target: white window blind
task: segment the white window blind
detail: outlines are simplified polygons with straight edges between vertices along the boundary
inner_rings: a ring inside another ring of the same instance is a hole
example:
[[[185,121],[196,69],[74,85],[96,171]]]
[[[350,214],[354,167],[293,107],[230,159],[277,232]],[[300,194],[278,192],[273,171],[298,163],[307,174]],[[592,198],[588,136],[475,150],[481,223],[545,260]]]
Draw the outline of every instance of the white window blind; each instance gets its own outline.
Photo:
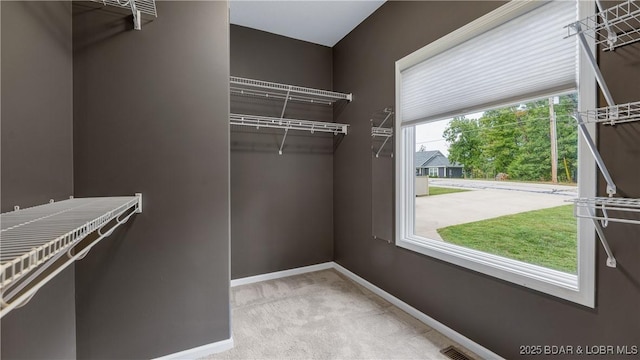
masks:
[[[450,118],[456,116],[485,110],[555,93],[577,89],[577,72],[578,48],[575,39],[565,39],[566,31],[563,27],[577,20],[577,7],[575,1],[553,1],[540,6],[513,19],[465,41],[454,47],[436,54],[429,54],[414,65],[400,71],[399,115],[403,126],[425,121]]]

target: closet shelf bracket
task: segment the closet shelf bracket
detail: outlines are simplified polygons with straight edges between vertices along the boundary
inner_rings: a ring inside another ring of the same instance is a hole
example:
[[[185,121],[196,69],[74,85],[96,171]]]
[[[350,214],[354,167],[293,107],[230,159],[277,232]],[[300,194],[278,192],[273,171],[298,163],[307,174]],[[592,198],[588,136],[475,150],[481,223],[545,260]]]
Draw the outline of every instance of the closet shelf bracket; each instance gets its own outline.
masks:
[[[142,212],[142,193],[127,197],[81,198],[66,200],[0,214],[2,241],[0,245],[0,318],[14,309],[25,305],[36,293],[39,289],[74,262],[83,258],[99,241],[108,236],[118,227],[126,222],[135,214]],[[75,251],[87,236],[97,231],[98,236],[89,243]]]
[[[288,132],[288,129],[285,129],[284,135],[279,149],[279,155],[281,155],[284,153],[282,152],[284,145]]]
[[[142,13],[147,14],[152,16],[157,17],[157,11],[156,7],[155,0],[92,0],[92,1],[101,3],[106,6],[113,6],[121,8],[130,9],[133,17],[134,30],[141,30],[142,18]]]
[[[579,112],[583,122],[588,123],[602,123],[606,125],[615,125],[629,122],[640,121],[640,101],[638,102],[634,102],[623,104],[603,107],[591,110]]]
[[[603,228],[606,228],[610,222],[615,222],[640,225],[640,218],[635,218],[632,216],[623,216],[626,214],[640,214],[640,199],[630,198],[606,197],[594,197],[590,198],[587,197],[568,200],[573,202],[576,206],[574,210],[576,217],[583,218],[589,218],[599,220]]]
[[[279,118],[267,116],[236,114],[230,113],[230,124],[238,126],[251,126],[257,129],[261,127],[284,129],[284,134],[278,150],[279,155],[283,154],[284,145],[290,130],[297,130],[315,132],[330,132],[335,135],[342,134],[347,135],[348,124],[344,124],[305,120],[301,120],[285,118],[285,114],[290,101],[306,102],[313,104],[331,105],[340,100],[352,101],[352,94],[342,93],[331,91],[265,81],[232,76],[230,76],[230,93],[234,95],[263,97],[269,99],[284,100]]]
[[[601,156],[595,143],[590,135],[588,130],[579,112],[574,115],[578,125],[579,132],[583,137],[591,153],[595,160],[597,165],[605,180],[607,184],[606,191],[609,196],[613,196],[617,192],[617,188],[615,183],[608,170]]]
[[[616,268],[617,266],[617,262],[609,245],[605,235],[604,234],[603,228],[596,218],[595,220],[595,215],[590,209],[590,213],[592,214],[592,221],[597,234],[604,249],[607,255],[606,265],[609,267]],[[574,208],[575,211],[575,205]]]
[[[613,125],[640,120],[640,102],[636,102],[619,105],[615,103],[590,47],[586,37],[592,38],[597,46],[601,46],[604,51],[612,51],[617,48],[640,40],[640,0],[627,0],[616,6],[606,9],[596,0],[599,12],[594,15],[567,25],[568,37],[577,36],[581,47],[585,54],[593,70],[597,82],[606,100],[608,106],[592,110],[576,113],[575,118],[578,124],[578,128],[595,160],[597,165],[607,184],[606,192],[610,197],[582,198],[574,199],[574,215],[579,218],[588,218],[592,220],[599,238],[608,256],[607,266],[616,268],[616,260],[605,237],[603,229],[607,227],[610,222],[620,222],[640,225],[640,220],[614,216],[619,213],[640,213],[640,199],[614,198],[617,188],[586,126],[587,123],[603,123],[607,125]]]
[[[608,104],[610,106],[614,105],[615,103],[604,78],[600,70],[596,59],[594,55],[591,51],[584,32],[578,32],[577,35],[580,42],[580,46],[583,50],[594,72],[595,77]],[[572,26],[579,30],[581,29],[581,25],[578,21]]]
[[[640,1],[636,0],[627,0],[620,4],[604,10],[598,2],[599,12],[591,16],[587,17],[567,26],[568,32],[567,37],[576,35],[589,36],[595,40],[596,45],[601,45],[605,51],[612,51],[618,48],[635,42],[640,40]]]
[[[591,198],[581,198],[570,200],[575,204],[574,209],[574,216],[578,218],[587,218],[592,220],[599,238],[608,256],[607,265],[610,267],[616,267],[616,260],[612,252],[604,234],[603,228],[606,228],[610,222],[614,222],[640,225],[640,199],[605,197],[595,197]]]
[[[381,137],[385,138],[383,142],[375,153],[375,157],[378,158],[380,154],[389,140],[393,137],[393,127],[384,127],[388,120],[392,118],[394,114],[393,109],[389,107],[382,110],[382,114],[385,114],[383,120],[379,125],[375,126],[374,123],[375,113],[374,118],[370,119],[372,126],[371,130],[371,134],[372,138]]]

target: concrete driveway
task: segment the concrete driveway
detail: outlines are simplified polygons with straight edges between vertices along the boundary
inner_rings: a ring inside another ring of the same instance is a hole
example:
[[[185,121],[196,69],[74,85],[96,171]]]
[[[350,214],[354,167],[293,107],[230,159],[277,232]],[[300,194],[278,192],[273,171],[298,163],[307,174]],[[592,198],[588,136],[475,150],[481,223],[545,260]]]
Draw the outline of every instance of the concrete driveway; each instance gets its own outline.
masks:
[[[529,211],[564,205],[568,204],[564,201],[576,197],[569,191],[532,191],[486,188],[463,192],[431,196],[416,197],[415,201],[416,211],[415,231],[417,235],[423,236],[431,239],[442,240],[438,234],[437,229],[448,226],[461,224]],[[430,185],[441,186],[442,182],[437,183],[442,179],[430,180]]]

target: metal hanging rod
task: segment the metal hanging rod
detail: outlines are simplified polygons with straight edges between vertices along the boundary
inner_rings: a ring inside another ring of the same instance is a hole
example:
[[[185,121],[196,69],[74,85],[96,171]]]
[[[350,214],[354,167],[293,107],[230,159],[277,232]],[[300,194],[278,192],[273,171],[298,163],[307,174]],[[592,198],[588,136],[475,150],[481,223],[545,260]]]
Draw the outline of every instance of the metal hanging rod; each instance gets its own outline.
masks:
[[[312,103],[329,104],[341,100],[352,101],[352,94],[341,93],[325,90],[309,88],[300,86],[277,83],[239,77],[231,76],[230,81],[230,85],[231,93],[236,94],[269,97],[279,99],[285,99],[297,101],[303,101]]]
[[[135,30],[141,30],[141,15],[142,13],[157,17],[157,11],[156,7],[155,0],[92,0],[92,1],[101,3],[106,6],[106,5],[118,7],[127,9],[131,9],[132,15],[133,15],[134,27]]]
[[[599,12],[595,14],[567,26],[568,33],[567,37],[582,34],[590,37],[594,39],[597,45],[602,45],[604,51],[612,51],[619,47],[633,43],[640,40],[640,1],[636,0],[628,0],[618,5],[605,9],[601,7]]]
[[[133,214],[142,212],[142,194],[135,194],[137,196],[70,199],[6,213],[0,215],[1,228],[0,259],[0,318],[13,309],[22,306],[31,299],[40,288],[73,262],[84,257],[93,246],[103,238],[110,235],[114,229],[127,221]],[[90,234],[97,231],[98,237],[76,254],[71,254],[75,247]],[[60,265],[60,260],[66,254],[68,259]],[[115,226],[108,225],[115,221]]]

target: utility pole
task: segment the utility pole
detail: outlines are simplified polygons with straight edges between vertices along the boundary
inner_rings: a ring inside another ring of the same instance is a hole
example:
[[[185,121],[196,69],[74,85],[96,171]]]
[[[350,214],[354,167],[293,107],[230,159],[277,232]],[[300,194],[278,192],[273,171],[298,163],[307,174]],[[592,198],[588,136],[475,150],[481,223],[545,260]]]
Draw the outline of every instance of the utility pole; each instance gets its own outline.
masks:
[[[558,182],[557,175],[557,166],[558,162],[557,147],[556,122],[556,118],[554,108],[554,97],[550,97],[549,100],[550,122],[550,132],[551,154],[551,175],[553,184]]]

